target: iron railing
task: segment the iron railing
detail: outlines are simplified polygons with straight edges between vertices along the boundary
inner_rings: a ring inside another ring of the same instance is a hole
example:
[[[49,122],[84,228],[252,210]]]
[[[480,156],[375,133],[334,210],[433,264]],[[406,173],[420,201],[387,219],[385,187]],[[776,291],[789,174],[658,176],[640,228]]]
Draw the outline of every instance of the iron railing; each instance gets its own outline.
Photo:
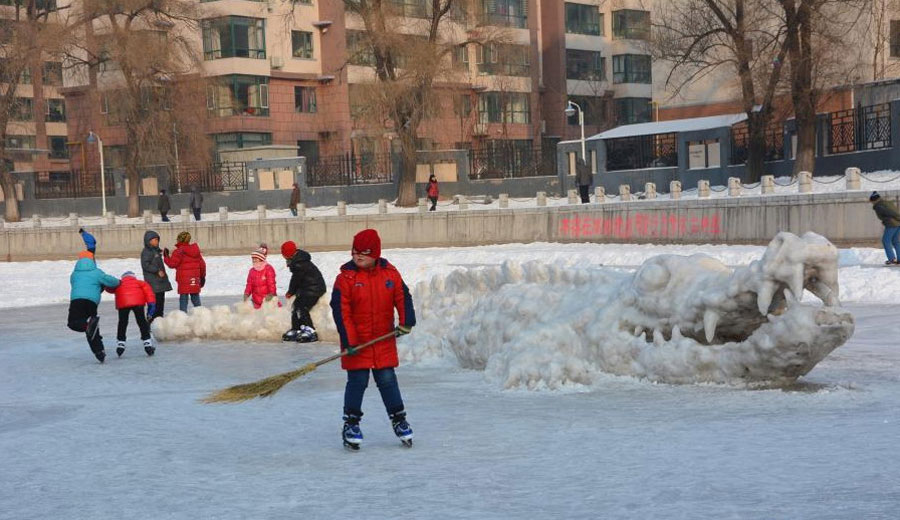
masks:
[[[733,165],[744,164],[748,161],[750,144],[749,128],[749,124],[745,121],[732,126],[731,131],[731,154],[730,163]],[[781,160],[785,158],[784,145],[784,127],[783,122],[770,122],[765,129],[765,134],[766,150],[764,160],[769,161]]]
[[[557,175],[557,164],[556,155],[550,150],[543,150],[539,147],[527,146],[496,146],[469,150],[470,163],[469,178],[473,180],[515,178],[521,178]]]
[[[340,186],[393,183],[394,177],[394,170],[391,154],[364,154],[358,155],[348,153],[341,155],[320,157],[308,164],[307,185],[311,187],[332,186]]]
[[[678,162],[676,133],[658,134],[605,140],[607,151],[607,171],[628,170],[663,167],[676,167]]]
[[[98,170],[90,170],[86,172],[81,170],[74,170],[69,172],[65,179],[56,179],[44,181],[36,180],[34,187],[36,199],[49,199],[95,197],[101,197],[101,184]],[[107,196],[115,196],[115,183],[111,170],[107,169],[105,179],[105,191]]]
[[[181,168],[176,175],[182,192],[189,192],[194,185],[204,192],[225,191],[242,191],[248,189],[248,174],[244,162],[221,162],[202,167],[186,168]]]
[[[828,114],[828,154],[838,154],[858,151],[884,149],[891,146],[891,117],[890,104],[884,104],[858,107]]]

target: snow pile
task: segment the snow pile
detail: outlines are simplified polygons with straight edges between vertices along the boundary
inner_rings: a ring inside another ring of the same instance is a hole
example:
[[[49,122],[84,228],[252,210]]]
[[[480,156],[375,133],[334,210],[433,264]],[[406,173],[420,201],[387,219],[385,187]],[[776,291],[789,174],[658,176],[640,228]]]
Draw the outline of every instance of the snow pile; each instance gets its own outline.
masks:
[[[552,389],[591,384],[600,373],[632,376],[670,383],[772,381],[790,381],[804,374],[851,335],[854,322],[849,314],[837,308],[802,305],[785,296],[786,288],[796,295],[809,288],[831,305],[837,303],[836,249],[821,236],[809,234],[802,238],[782,233],[771,243],[763,258],[735,271],[705,254],[686,257],[664,255],[650,259],[634,274],[595,268],[561,267],[536,261],[523,264],[508,262],[499,267],[461,270],[416,286],[415,295],[422,316],[414,334],[399,343],[403,361],[418,363],[453,358],[461,368],[484,370],[487,379],[505,388]]]
[[[260,309],[254,309],[250,302],[240,302],[231,306],[223,305],[207,307],[194,307],[187,313],[179,311],[168,312],[165,317],[154,320],[152,330],[158,341],[170,341],[194,339],[246,340],[264,342],[277,342],[291,326],[290,303],[280,308],[275,301],[265,302]],[[315,324],[320,325],[317,331],[322,341],[337,341],[337,334],[332,324],[327,299],[323,297],[311,312]]]

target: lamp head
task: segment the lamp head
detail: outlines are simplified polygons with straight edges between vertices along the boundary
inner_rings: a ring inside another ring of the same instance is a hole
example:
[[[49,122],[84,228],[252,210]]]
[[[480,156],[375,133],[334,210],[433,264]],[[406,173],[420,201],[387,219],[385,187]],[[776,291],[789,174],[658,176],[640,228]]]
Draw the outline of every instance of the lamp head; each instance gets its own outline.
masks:
[[[576,114],[576,110],[570,103],[565,110],[565,115],[568,117],[572,117]]]

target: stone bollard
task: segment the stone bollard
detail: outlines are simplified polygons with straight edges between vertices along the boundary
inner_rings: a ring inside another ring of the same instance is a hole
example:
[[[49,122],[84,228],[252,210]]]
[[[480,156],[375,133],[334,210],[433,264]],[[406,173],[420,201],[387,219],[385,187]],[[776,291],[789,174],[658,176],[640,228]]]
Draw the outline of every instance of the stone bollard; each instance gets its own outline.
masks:
[[[0,229],[3,229],[5,225],[5,220],[1,218],[0,219]]]
[[[338,216],[346,216],[347,212],[346,203],[345,201],[338,201],[337,204],[337,212]]]
[[[605,189],[603,186],[598,186],[594,188],[595,202],[598,203],[604,203],[606,198]]]
[[[378,202],[378,213],[381,214],[387,214],[387,203],[386,199],[379,199]]]
[[[656,184],[654,183],[645,183],[645,187],[644,191],[646,199],[656,199],[657,195]]]
[[[297,217],[303,219],[301,218],[305,218],[306,214],[306,208],[305,203],[298,203],[297,206]]]
[[[219,220],[223,222],[227,221],[228,219],[228,208],[224,206],[220,206],[219,209]]]
[[[580,198],[577,190],[573,189],[569,189],[567,192],[567,204],[579,204]]]
[[[32,222],[33,228],[41,228],[42,224],[41,222],[41,218],[39,214],[34,214],[32,217]]]
[[[761,192],[763,194],[773,194],[775,186],[774,179],[774,175],[763,175],[760,180]]]
[[[861,190],[861,172],[859,168],[852,167],[846,169],[846,190]]]
[[[540,191],[542,192],[537,192],[536,197],[536,203],[538,207],[545,207],[547,204],[546,192]]]
[[[680,181],[674,180],[670,182],[670,187],[669,189],[671,198],[674,200],[680,200],[682,193],[682,185]]]
[[[468,202],[465,196],[463,195],[456,195],[456,197],[459,207],[459,211],[463,211],[468,209]]]
[[[810,193],[813,191],[812,186],[812,174],[809,172],[801,171],[798,175],[798,193]]]
[[[257,205],[258,217],[259,220],[266,220],[267,210],[265,205]]]
[[[111,211],[109,211],[106,216],[108,225],[115,225],[116,221],[116,216],[115,212]]]
[[[631,190],[630,185],[619,185],[619,196],[622,201],[632,201]]]
[[[151,210],[144,210],[143,213],[143,218],[145,223],[148,224],[152,224],[153,220],[152,214]]]
[[[708,180],[698,180],[698,198],[710,198],[710,189]]]
[[[427,199],[425,198],[419,198],[418,201],[418,207],[419,213],[427,213],[428,211]]]
[[[191,214],[189,210],[190,209],[184,208],[180,210],[180,212],[181,222],[186,223],[190,222],[190,216]]]
[[[69,225],[75,228],[79,228],[79,217],[78,213],[72,212],[70,212],[69,215]]]
[[[502,209],[507,209],[509,206],[509,199],[508,194],[502,193],[499,196],[499,208]]]
[[[728,182],[728,195],[731,197],[740,197],[742,193],[742,187],[740,178],[734,177],[729,177]]]

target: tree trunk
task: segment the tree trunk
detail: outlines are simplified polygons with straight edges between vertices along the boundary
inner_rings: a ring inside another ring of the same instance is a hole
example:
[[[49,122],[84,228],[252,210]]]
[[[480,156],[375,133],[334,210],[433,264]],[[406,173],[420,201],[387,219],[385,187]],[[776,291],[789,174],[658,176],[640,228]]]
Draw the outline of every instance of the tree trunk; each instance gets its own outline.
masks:
[[[2,171],[2,175],[0,175],[0,182],[2,185],[5,207],[5,213],[4,217],[6,222],[19,222],[21,218],[19,210],[18,201],[15,188],[15,181],[11,173],[5,170],[7,169],[1,165]]]
[[[797,153],[792,174],[796,177],[800,171],[814,172],[815,163],[816,135],[816,106],[817,96],[813,83],[813,63],[811,6],[808,0],[800,3],[796,14],[786,16],[787,28],[789,32],[788,47],[791,65],[791,94],[798,135]]]
[[[129,184],[128,195],[128,217],[136,217],[140,216],[140,207],[138,194],[139,190],[140,176],[135,166],[129,165],[126,172],[126,176]]]
[[[415,134],[405,130],[399,132],[401,144],[401,159],[400,178],[398,186],[398,192],[397,205],[401,207],[413,207],[417,204],[416,187],[417,153],[416,147]]]
[[[748,151],[748,156],[746,164],[746,170],[749,183],[759,182],[761,178],[765,173],[765,166],[764,162],[767,148],[765,132],[769,117],[768,113],[764,112],[752,112],[748,117],[748,136],[749,140]]]
[[[815,165],[816,137],[816,120],[815,111],[813,108],[811,116],[800,117],[799,112],[795,107],[797,127],[797,149],[794,166],[793,173],[795,177],[802,171],[813,172]]]

